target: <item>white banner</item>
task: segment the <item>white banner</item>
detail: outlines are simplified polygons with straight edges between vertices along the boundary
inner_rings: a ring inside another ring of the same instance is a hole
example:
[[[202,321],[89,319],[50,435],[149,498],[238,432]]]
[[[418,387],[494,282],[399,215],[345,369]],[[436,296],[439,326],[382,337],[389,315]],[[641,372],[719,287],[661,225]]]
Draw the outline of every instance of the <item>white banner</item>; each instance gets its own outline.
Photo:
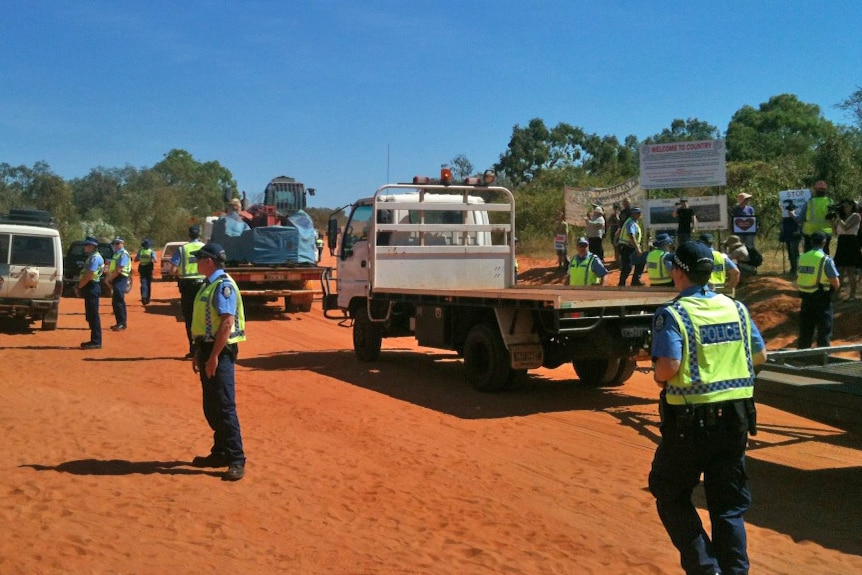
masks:
[[[598,188],[587,189],[564,187],[565,219],[570,224],[583,227],[583,220],[590,210],[592,205],[601,205],[605,212],[605,218],[611,213],[611,207],[613,203],[621,203],[623,199],[628,198],[633,206],[640,205],[644,194],[636,179],[632,179],[609,188]]]
[[[643,189],[661,189],[718,186],[726,185],[725,140],[704,140],[658,144],[645,144],[640,147],[640,184]]]

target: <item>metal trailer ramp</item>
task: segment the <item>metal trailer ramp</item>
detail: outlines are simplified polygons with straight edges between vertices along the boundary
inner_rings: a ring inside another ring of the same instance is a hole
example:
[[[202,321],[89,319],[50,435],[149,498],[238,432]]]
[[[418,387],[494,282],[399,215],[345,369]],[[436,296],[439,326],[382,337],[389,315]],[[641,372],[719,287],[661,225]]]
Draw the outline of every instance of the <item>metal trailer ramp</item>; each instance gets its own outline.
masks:
[[[758,368],[755,387],[755,398],[759,402],[818,421],[846,429],[862,430],[862,360],[838,356],[836,354],[861,356],[862,344],[823,348],[814,348],[806,350],[785,350],[769,352],[767,362]]]

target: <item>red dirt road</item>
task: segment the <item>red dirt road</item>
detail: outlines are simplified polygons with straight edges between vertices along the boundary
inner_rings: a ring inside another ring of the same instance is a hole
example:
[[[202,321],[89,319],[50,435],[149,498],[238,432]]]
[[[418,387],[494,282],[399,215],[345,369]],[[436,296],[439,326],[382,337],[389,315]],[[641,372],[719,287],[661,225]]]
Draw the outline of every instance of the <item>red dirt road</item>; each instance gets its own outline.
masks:
[[[657,390],[648,375],[638,373],[622,388],[593,389],[580,386],[570,366],[532,373],[524,386],[504,394],[478,394],[464,383],[456,356],[418,347],[409,339],[386,340],[380,362],[364,365],[353,357],[350,330],[323,318],[317,302],[312,313],[284,317],[271,308],[252,316],[237,366],[238,407],[248,459],[247,476],[237,484],[220,481],[217,470],[194,469],[187,462],[209,449],[210,433],[201,412],[199,384],[189,362],[181,359],[186,350],[175,285],[158,283],[151,306],[141,307],[137,290],[129,296],[129,330],[117,334],[106,330],[101,351],[81,351],[77,345],[88,338],[82,300],[64,299],[57,332],[0,333],[4,371],[0,423],[8,452],[0,464],[0,574],[188,574],[192,573],[409,574],[663,574],[680,572],[677,557],[658,519],[645,483],[657,437]],[[755,503],[748,517],[752,574],[862,574],[862,442],[860,436],[762,405],[760,434],[753,440],[748,463]],[[102,301],[103,326],[113,324],[109,301]]]

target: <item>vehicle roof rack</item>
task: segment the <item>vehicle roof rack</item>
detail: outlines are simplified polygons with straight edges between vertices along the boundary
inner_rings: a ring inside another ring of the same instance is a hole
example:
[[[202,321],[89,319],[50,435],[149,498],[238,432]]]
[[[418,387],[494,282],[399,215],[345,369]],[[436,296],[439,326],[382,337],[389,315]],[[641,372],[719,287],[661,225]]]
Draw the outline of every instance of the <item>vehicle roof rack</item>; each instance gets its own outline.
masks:
[[[13,208],[9,210],[9,214],[0,214],[0,223],[28,225],[46,227],[56,227],[56,223],[50,211],[30,209]]]

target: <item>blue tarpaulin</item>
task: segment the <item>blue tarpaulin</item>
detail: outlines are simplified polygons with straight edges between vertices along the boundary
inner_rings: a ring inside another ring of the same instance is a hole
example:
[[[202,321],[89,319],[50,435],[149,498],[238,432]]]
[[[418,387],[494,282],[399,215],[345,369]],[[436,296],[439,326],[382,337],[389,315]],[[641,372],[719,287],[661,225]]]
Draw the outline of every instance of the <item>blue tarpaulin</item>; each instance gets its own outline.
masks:
[[[249,228],[245,223],[230,217],[222,217],[213,224],[211,240],[224,248],[229,262],[265,265],[298,264],[315,264],[317,252],[313,222],[307,213],[301,210],[288,218],[287,225],[270,226],[254,228]]]

